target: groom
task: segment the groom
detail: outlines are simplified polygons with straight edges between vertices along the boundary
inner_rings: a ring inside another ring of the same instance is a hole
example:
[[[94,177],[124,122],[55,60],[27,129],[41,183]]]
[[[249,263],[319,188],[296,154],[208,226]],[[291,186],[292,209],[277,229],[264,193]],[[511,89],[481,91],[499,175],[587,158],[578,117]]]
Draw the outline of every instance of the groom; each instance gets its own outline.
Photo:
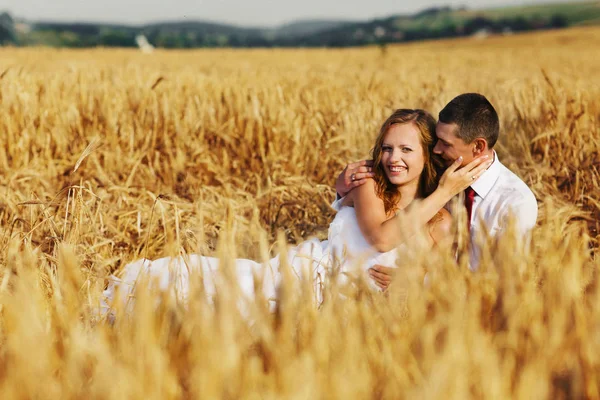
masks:
[[[526,238],[535,225],[538,211],[536,198],[524,182],[500,162],[494,148],[499,136],[499,118],[492,104],[482,95],[474,93],[466,93],[458,96],[448,103],[439,114],[439,120],[436,127],[437,143],[432,151],[441,157],[448,166],[462,155],[464,166],[477,157],[487,155],[494,160],[490,166],[465,192],[465,206],[467,211],[470,240],[470,270],[477,270],[480,257],[480,249],[475,240],[483,230],[487,230],[491,237],[498,237],[507,229],[508,217],[512,215],[515,219],[518,234]],[[362,184],[372,177],[369,160],[349,164],[337,179],[336,188],[338,195],[344,196],[353,188]],[[392,280],[394,269],[381,266],[376,266],[369,271],[371,277],[381,288],[386,289]]]

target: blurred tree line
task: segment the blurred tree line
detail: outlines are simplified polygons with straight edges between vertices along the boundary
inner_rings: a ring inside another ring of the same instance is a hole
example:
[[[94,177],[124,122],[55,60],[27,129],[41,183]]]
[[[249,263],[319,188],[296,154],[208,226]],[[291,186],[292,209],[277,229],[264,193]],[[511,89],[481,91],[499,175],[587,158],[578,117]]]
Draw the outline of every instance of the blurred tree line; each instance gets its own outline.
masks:
[[[165,48],[231,47],[307,47],[320,46],[341,47],[393,43],[429,39],[448,38],[474,35],[479,33],[490,34],[530,31],[531,30],[564,28],[570,25],[570,21],[562,14],[512,16],[492,19],[483,15],[476,15],[470,18],[455,18],[455,11],[446,6],[428,9],[409,17],[393,17],[361,23],[352,23],[320,24],[318,30],[303,29],[303,34],[293,34],[282,29],[250,29],[221,24],[193,22],[153,24],[140,27],[117,25],[78,23],[38,23],[20,27],[7,12],[0,15],[0,44],[26,45],[45,45],[63,47],[136,47],[136,35],[143,34],[153,46]]]

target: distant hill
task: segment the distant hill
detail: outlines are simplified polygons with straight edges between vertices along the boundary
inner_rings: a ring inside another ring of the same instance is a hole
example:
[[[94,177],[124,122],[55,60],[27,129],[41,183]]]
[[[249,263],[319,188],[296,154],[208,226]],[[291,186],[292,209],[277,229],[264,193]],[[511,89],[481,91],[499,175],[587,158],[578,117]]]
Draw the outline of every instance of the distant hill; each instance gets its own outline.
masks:
[[[16,39],[15,29],[14,25],[14,21],[12,17],[8,13],[4,12],[5,13],[0,13],[0,45],[6,43],[13,43]]]
[[[292,38],[317,34],[321,31],[340,27],[348,22],[336,20],[301,20],[279,26],[275,28],[250,28],[205,21],[178,21],[158,22],[137,26],[85,23],[64,23],[40,21],[31,24],[33,29],[31,34],[22,36],[22,44],[53,44],[57,41],[63,40],[67,46],[75,36],[79,38],[79,46],[86,47],[92,45],[110,45],[134,46],[134,37],[138,34],[144,34],[150,42],[160,47],[202,47],[225,46],[271,46],[276,44],[279,38]]]
[[[144,31],[155,30],[171,32],[194,32],[202,34],[259,34],[264,30],[259,28],[249,28],[226,24],[197,20],[199,21],[174,21],[153,23],[144,25],[138,28]]]
[[[335,20],[300,20],[282,25],[274,29],[274,34],[279,37],[297,37],[311,35],[324,31],[339,28],[354,23],[349,21]]]
[[[320,32],[319,37],[309,36],[303,38],[305,45],[318,45],[333,46],[377,44],[429,39],[457,37],[479,34],[502,34],[543,29],[556,29],[586,24],[596,23],[600,24],[600,0],[582,2],[497,8],[481,10],[474,10],[463,8],[440,7],[427,9],[412,15],[397,15],[386,18],[348,25]]]
[[[474,35],[502,34],[543,29],[556,29],[572,26],[600,23],[600,0],[526,6],[518,6],[480,10],[445,7],[430,8],[411,15],[392,15],[386,18],[364,21],[320,20],[299,20],[275,28],[243,27],[206,21],[168,21],[136,26],[109,24],[40,22],[20,22],[20,29],[14,29],[12,16],[4,13],[0,19],[0,43],[11,43],[19,45],[42,45],[72,47],[112,46],[127,47],[135,46],[135,36],[144,34],[152,46],[168,48],[226,47],[266,47],[329,46],[338,47],[393,43],[427,39],[446,38]]]

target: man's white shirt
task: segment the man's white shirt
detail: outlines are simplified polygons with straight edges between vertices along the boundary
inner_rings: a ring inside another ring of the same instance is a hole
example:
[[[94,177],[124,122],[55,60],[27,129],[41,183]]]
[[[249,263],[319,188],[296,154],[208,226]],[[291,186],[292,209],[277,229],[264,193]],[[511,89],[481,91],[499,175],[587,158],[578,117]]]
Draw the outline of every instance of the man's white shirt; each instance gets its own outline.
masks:
[[[525,242],[529,239],[530,231],[536,224],[538,209],[536,198],[527,185],[516,175],[501,163],[494,151],[494,160],[492,164],[470,187],[476,192],[472,208],[471,223],[470,269],[476,270],[478,266],[480,257],[480,249],[475,242],[484,229],[490,237],[498,237],[507,230],[512,215],[517,233],[522,236]],[[341,207],[343,197],[333,202],[332,207],[338,211]],[[448,211],[452,212],[449,202],[447,206]]]
[[[476,243],[479,236],[485,231],[491,237],[498,237],[507,231],[511,215],[514,220],[516,231],[526,242],[529,238],[530,232],[536,223],[538,212],[537,202],[535,196],[526,184],[516,175],[501,163],[495,151],[493,164],[470,186],[476,192],[472,208],[470,237],[471,235],[470,258],[470,267],[473,271],[478,267],[480,256],[480,249]]]

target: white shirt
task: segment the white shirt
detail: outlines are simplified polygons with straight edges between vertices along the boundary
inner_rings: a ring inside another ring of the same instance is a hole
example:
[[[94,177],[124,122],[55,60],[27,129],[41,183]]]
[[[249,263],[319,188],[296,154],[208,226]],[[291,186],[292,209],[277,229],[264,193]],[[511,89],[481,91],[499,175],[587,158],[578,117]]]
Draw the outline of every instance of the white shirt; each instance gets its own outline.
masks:
[[[523,243],[528,243],[530,231],[536,224],[538,209],[536,198],[527,185],[511,171],[500,162],[496,153],[494,151],[494,162],[470,187],[476,192],[472,208],[470,238],[470,270],[476,270],[478,266],[481,252],[477,244],[479,236],[485,231],[490,237],[495,238],[506,232],[510,219],[514,218],[516,233],[523,237]],[[446,206],[450,212],[451,207]]]
[[[470,270],[476,270],[478,266],[480,257],[480,250],[476,240],[484,229],[490,237],[497,237],[506,231],[511,217],[513,215],[517,234],[522,235],[524,244],[529,238],[529,233],[536,223],[538,211],[537,201],[533,193],[523,181],[501,163],[494,151],[494,162],[471,186],[475,192],[475,196],[472,211],[471,219]],[[331,206],[338,211],[344,198],[335,200]],[[451,212],[450,202],[446,207]]]

